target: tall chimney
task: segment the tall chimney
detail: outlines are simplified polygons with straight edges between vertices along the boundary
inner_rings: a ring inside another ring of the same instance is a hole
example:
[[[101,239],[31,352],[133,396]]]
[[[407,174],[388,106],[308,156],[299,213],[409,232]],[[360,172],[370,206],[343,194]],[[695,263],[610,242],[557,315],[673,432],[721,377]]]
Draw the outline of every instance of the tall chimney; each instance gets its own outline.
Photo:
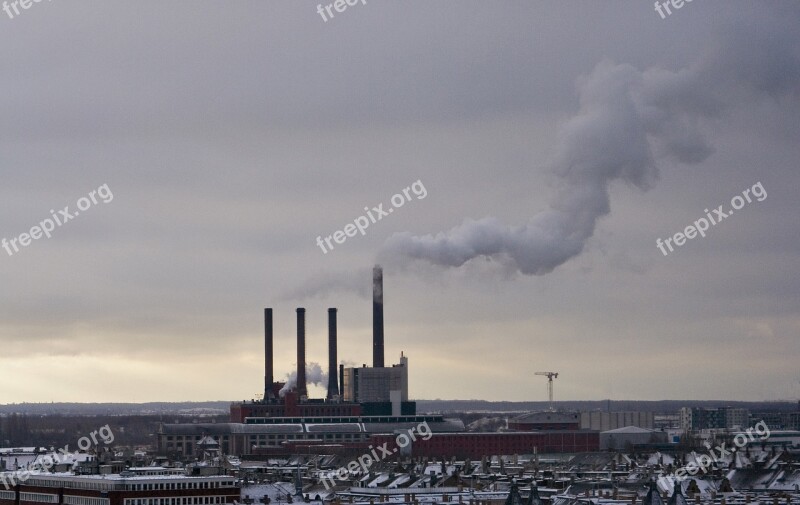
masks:
[[[339,391],[337,377],[337,308],[328,308],[328,315],[329,349],[329,359],[328,386],[327,399],[332,400],[334,396],[339,396]]]
[[[265,334],[265,374],[264,378],[265,382],[264,401],[274,398],[272,389],[274,380],[273,373],[273,329],[272,308],[264,308]]]
[[[296,384],[298,397],[308,395],[306,383],[305,336],[305,308],[296,308],[297,316],[297,379]]]
[[[341,386],[341,394],[342,400],[343,402],[345,397],[344,378],[344,365],[340,363],[339,368],[339,382]]]
[[[375,265],[373,272],[373,368],[384,368],[384,334],[383,311],[383,273],[380,265]]]

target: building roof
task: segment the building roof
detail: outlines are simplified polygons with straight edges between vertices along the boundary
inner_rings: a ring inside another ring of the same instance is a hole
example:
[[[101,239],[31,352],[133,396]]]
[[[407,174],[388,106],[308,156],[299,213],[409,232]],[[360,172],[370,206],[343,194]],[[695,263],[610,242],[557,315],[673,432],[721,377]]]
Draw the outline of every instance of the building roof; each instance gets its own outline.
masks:
[[[526,505],[522,497],[519,492],[518,488],[516,484],[512,484],[508,495],[505,501],[505,505]]]
[[[509,422],[516,423],[548,422],[553,423],[560,423],[569,422],[571,423],[580,422],[580,415],[576,412],[561,412],[542,411],[538,412],[530,412],[510,419]]]
[[[159,433],[165,435],[194,436],[216,436],[236,434],[254,434],[311,433],[359,433],[363,432],[375,434],[392,433],[399,430],[408,430],[419,426],[419,422],[382,423],[376,422],[365,422],[363,423],[291,423],[269,424],[219,423],[195,423],[163,424]],[[452,432],[463,432],[465,428],[463,422],[459,419],[446,419],[439,421],[425,421],[433,433]]]
[[[656,431],[656,430],[647,429],[634,426],[627,426],[615,429],[601,432],[603,434],[637,434],[652,433]]]
[[[337,423],[335,424],[305,424],[306,428],[309,433],[316,433],[320,432],[325,433],[362,433],[361,425],[358,423]]]
[[[180,424],[162,424],[161,433],[165,435],[200,436],[204,436],[208,435],[213,436],[236,434],[304,433],[303,424],[254,424],[232,423],[182,423]]]
[[[657,487],[656,482],[652,481],[651,480],[649,490],[642,503],[642,505],[665,505],[660,495]]]
[[[57,473],[32,472],[25,484],[30,486],[44,483],[61,482],[81,483],[92,482],[101,482],[110,486],[117,485],[123,485],[129,483],[146,483],[152,481],[214,481],[235,483],[235,478],[225,475],[212,475],[198,476],[182,474],[148,475],[108,474],[102,474],[80,475],[69,472]],[[2,472],[5,474],[11,473],[9,472]]]
[[[687,501],[682,491],[681,482],[677,480],[674,485],[673,495],[668,499],[668,505],[688,505]]]
[[[531,489],[527,503],[527,505],[543,505],[543,502],[539,495],[538,491],[538,487],[532,482]]]

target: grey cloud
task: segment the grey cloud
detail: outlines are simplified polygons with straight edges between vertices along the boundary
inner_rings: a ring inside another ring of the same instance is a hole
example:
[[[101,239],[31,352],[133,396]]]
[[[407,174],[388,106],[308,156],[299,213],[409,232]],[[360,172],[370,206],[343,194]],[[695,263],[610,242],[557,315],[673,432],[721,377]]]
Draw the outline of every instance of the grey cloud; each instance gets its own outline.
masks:
[[[533,216],[525,225],[507,226],[495,219],[468,220],[446,232],[417,236],[408,232],[395,234],[385,242],[383,257],[398,263],[419,259],[447,267],[458,267],[480,256],[510,256],[519,272],[529,275],[545,275],[582,252],[594,232],[598,219],[610,213],[609,184],[622,181],[643,190],[649,189],[658,177],[655,154],[689,164],[701,163],[710,156],[714,149],[705,141],[700,125],[703,120],[718,117],[724,109],[734,106],[742,88],[751,91],[755,98],[794,91],[800,69],[798,56],[793,48],[773,43],[760,45],[761,51],[737,52],[735,46],[720,52],[712,52],[700,63],[676,72],[653,68],[642,72],[629,65],[604,61],[598,64],[590,75],[579,80],[580,111],[562,127],[551,168],[563,182],[549,209]],[[775,61],[780,71],[770,64],[765,61]]]

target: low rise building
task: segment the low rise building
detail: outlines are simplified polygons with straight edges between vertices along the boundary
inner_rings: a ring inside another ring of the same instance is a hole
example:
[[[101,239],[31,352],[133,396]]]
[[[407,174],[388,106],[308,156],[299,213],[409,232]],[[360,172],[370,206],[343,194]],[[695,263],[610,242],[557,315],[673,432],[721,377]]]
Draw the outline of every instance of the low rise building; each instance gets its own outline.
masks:
[[[589,411],[580,413],[580,429],[588,429],[602,431],[614,430],[631,426],[651,430],[654,428],[654,413],[641,411],[620,411],[616,412],[598,411]]]
[[[240,488],[232,476],[187,476],[184,471],[153,467],[133,470],[116,474],[90,475],[76,475],[69,473],[39,473],[30,475],[26,480],[7,490],[0,490],[0,505],[40,505],[45,504],[74,505],[232,505],[240,500]],[[9,473],[6,478],[16,477]]]
[[[750,421],[750,411],[746,409],[726,407],[708,408],[683,407],[680,412],[681,418],[681,426],[683,430],[688,431],[738,429],[744,428],[748,426]]]
[[[540,412],[533,412],[516,417],[508,420],[508,429],[514,431],[548,430],[576,430],[580,429],[580,415],[576,412],[559,412],[544,411]]]
[[[649,444],[664,444],[668,443],[668,436],[666,432],[653,430],[634,426],[629,426],[606,431],[600,433],[600,450],[607,450],[628,451],[632,450],[634,446]]]
[[[457,419],[444,419],[442,415],[407,416],[316,417],[292,418],[248,418],[246,423],[224,423],[162,424],[157,435],[158,454],[181,459],[200,455],[199,443],[210,438],[218,442],[221,453],[236,455],[291,453],[291,446],[343,445],[353,447],[367,446],[372,435],[410,429],[426,422],[431,432],[464,432],[464,423]]]

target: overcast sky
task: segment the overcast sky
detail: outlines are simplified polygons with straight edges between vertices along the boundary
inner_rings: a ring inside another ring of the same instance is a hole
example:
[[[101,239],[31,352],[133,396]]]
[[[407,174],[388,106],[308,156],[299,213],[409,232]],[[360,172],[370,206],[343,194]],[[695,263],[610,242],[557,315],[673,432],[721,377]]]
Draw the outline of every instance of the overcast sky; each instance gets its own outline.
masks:
[[[324,22],[315,2],[236,0],[105,1],[57,0],[33,4],[12,18],[0,10],[0,171],[0,237],[10,242],[0,250],[0,362],[5,380],[0,402],[227,400],[252,398],[263,389],[263,307],[275,308],[276,379],[295,368],[295,307],[307,307],[308,359],[327,367],[326,308],[339,308],[339,359],[351,364],[371,363],[370,267],[378,261],[385,267],[386,362],[396,363],[402,350],[410,360],[410,397],[418,399],[546,400],[546,380],[535,371],[557,371],[555,399],[665,399],[796,400],[800,394],[800,227],[798,197],[800,186],[800,4],[794,1],[689,2],[662,19],[649,1],[361,1]],[[325,253],[318,243],[381,204],[388,211],[394,194],[404,204]],[[745,189],[751,201],[679,247],[673,236],[722,205],[725,215]],[[86,210],[35,241],[19,236],[66,207],[72,215],[80,203]]]

